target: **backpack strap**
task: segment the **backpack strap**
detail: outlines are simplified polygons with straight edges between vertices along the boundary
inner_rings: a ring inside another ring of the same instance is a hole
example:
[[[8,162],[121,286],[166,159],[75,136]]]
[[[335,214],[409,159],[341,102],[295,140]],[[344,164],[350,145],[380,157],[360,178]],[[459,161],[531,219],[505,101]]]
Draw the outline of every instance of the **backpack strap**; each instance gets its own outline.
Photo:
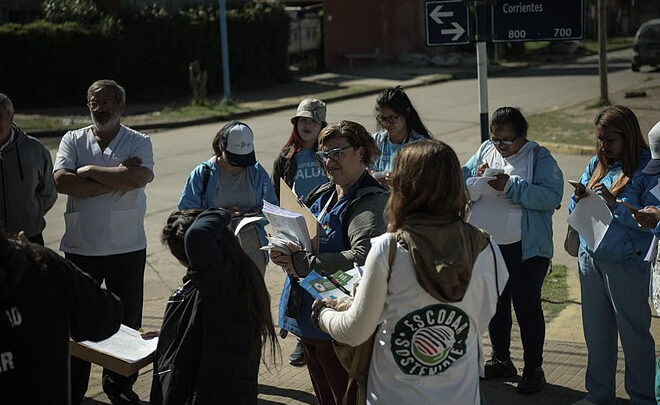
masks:
[[[394,260],[396,256],[397,244],[397,239],[395,234],[394,233],[390,233],[390,244],[388,260],[388,271],[387,282],[389,283],[391,276],[392,267]]]
[[[205,193],[207,189],[210,177],[211,171],[211,169],[209,165],[205,163],[203,163],[203,179],[202,188],[200,196],[200,203],[203,208],[203,204]]]

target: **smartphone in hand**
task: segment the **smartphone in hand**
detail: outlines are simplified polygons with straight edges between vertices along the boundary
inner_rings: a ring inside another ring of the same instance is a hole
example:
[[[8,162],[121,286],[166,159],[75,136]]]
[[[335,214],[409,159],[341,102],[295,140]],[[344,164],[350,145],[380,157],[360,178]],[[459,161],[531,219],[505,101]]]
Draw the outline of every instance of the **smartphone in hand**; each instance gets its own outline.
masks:
[[[568,180],[568,183],[572,185],[575,189],[575,195],[579,198],[580,198],[586,195],[587,193],[586,187],[581,183],[578,181],[572,180]]]

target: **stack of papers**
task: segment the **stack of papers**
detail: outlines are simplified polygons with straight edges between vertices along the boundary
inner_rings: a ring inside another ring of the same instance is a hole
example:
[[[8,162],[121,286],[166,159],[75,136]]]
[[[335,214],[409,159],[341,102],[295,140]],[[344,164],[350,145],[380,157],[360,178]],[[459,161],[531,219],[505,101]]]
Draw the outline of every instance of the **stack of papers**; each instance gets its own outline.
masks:
[[[477,201],[484,195],[489,195],[493,197],[497,197],[498,191],[491,187],[488,183],[489,182],[496,179],[497,177],[483,176],[481,177],[471,177],[466,180],[466,186],[469,194],[472,201]]]
[[[597,250],[606,233],[613,218],[613,215],[606,203],[593,190],[587,189],[588,196],[581,198],[568,218],[567,223],[575,229],[593,252]]]
[[[264,200],[262,212],[270,224],[276,236],[268,237],[269,244],[261,249],[268,250],[274,249],[287,253],[291,253],[287,245],[290,242],[296,245],[307,252],[312,252],[312,244],[305,219],[302,215],[279,207]]]
[[[146,339],[142,338],[140,332],[122,324],[117,332],[109,338],[99,342],[83,341],[78,344],[119,359],[128,363],[135,363],[153,354],[157,348],[158,338]]]

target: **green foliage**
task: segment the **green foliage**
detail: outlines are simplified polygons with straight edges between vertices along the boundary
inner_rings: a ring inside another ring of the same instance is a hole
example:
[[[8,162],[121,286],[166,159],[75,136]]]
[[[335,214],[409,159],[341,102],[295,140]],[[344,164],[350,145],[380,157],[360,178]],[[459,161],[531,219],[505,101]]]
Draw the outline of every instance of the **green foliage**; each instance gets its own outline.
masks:
[[[191,61],[198,60],[202,70],[208,71],[208,94],[222,94],[222,71],[220,51],[220,28],[217,8],[201,7],[185,9],[175,14],[152,5],[132,15],[112,16],[88,11],[68,11],[70,16],[85,16],[70,22],[57,23],[41,21],[25,25],[8,24],[0,26],[0,55],[13,62],[0,64],[0,91],[11,95],[12,99],[25,105],[45,105],[54,102],[79,102],[84,99],[85,89],[95,80],[102,78],[114,78],[127,89],[129,100],[170,100],[191,94],[187,67]],[[228,10],[227,19],[230,54],[230,73],[232,89],[260,87],[289,80],[287,49],[289,34],[289,18],[283,7],[278,4],[262,3],[249,3],[241,7]],[[46,0],[48,8],[58,3],[83,4],[85,0]],[[55,14],[51,14],[52,21],[59,21]]]
[[[83,25],[95,24],[101,21],[103,14],[92,0],[45,0],[42,5],[44,17],[44,20],[55,23],[77,22]]]

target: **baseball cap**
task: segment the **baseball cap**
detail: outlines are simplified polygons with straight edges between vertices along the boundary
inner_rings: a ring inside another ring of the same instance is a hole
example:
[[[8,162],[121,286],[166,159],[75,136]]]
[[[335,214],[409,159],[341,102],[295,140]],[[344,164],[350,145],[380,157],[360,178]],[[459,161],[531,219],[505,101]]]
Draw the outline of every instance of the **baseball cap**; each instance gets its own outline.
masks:
[[[253,132],[245,123],[238,121],[231,121],[221,128],[221,141],[227,160],[231,165],[244,167],[256,165],[253,141]]]
[[[648,137],[651,154],[652,159],[651,159],[641,173],[648,175],[656,175],[660,174],[660,121],[649,131]]]
[[[290,119],[294,126],[298,117],[306,117],[314,119],[322,123],[325,123],[326,115],[326,105],[323,101],[316,99],[312,98],[308,98],[301,101],[297,109],[296,115]]]

